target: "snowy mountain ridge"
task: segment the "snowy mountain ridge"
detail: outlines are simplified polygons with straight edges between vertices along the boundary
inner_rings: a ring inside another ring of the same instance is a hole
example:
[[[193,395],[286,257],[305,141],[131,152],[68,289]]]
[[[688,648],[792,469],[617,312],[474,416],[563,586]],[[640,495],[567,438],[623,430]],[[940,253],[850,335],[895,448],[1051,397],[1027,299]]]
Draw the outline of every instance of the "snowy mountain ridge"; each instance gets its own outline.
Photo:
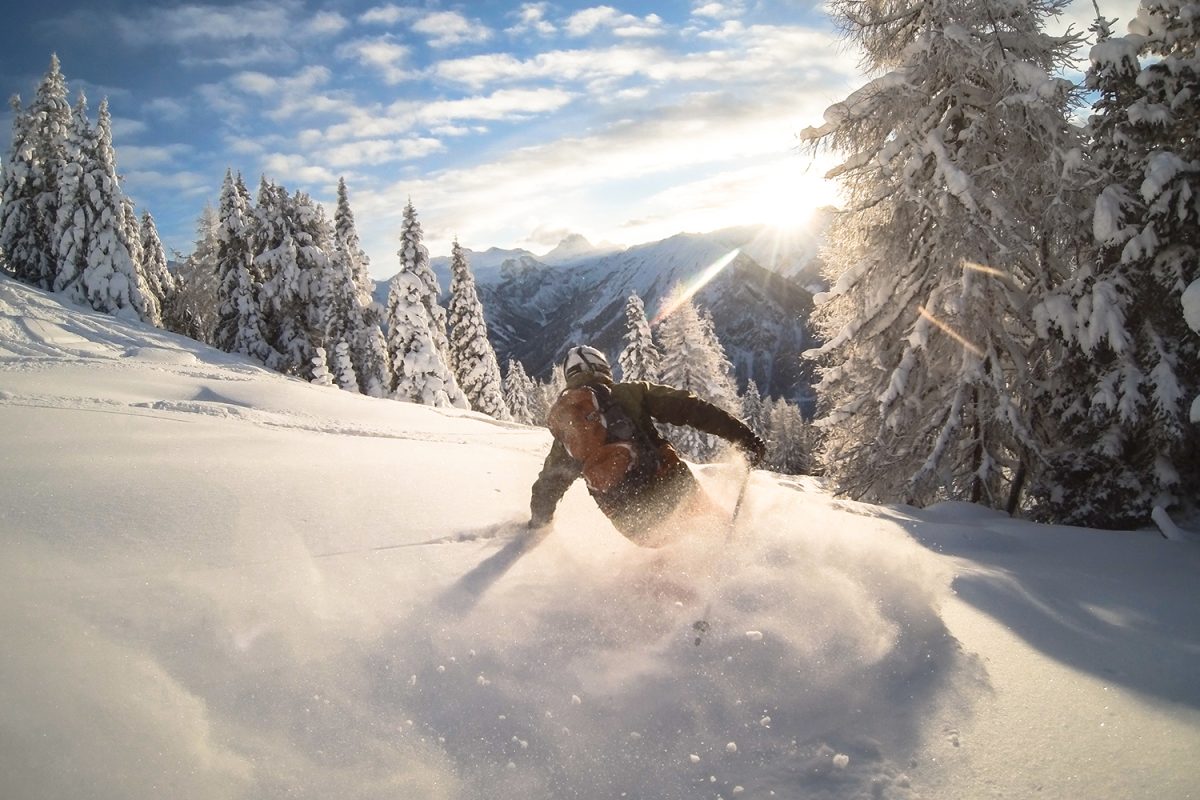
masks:
[[[814,344],[806,322],[812,307],[812,294],[799,283],[816,268],[813,238],[781,240],[761,225],[700,234],[684,234],[618,251],[590,250],[582,237],[568,240],[542,259],[524,251],[491,250],[468,256],[482,296],[490,337],[502,364],[512,357],[521,361],[529,374],[545,378],[566,347],[585,340],[606,351],[614,361],[623,345],[625,301],[632,292],[641,296],[652,319],[676,286],[690,286],[712,265],[736,250],[738,256],[697,293],[696,302],[712,314],[715,328],[742,385],[752,377],[762,392],[808,404],[812,401],[810,366],[802,362],[799,355]],[[448,285],[448,259],[430,259],[444,290]],[[566,252],[574,254],[567,261],[552,256]]]

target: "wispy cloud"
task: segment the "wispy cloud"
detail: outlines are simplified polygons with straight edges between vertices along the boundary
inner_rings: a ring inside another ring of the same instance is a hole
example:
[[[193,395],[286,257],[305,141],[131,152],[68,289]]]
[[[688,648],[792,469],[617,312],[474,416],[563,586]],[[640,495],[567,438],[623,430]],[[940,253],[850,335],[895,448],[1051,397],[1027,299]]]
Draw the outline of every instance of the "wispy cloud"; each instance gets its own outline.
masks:
[[[360,15],[359,21],[366,24],[393,26],[401,22],[409,21],[416,18],[420,13],[418,9],[390,4],[374,7]]]
[[[599,6],[576,12],[567,19],[565,29],[569,35],[578,37],[588,35],[599,29],[606,29],[620,37],[648,37],[661,35],[665,30],[664,22],[658,15],[652,14],[640,18],[630,14],[623,13],[609,6]]]
[[[340,169],[365,165],[417,159],[445,150],[444,144],[438,139],[423,137],[399,139],[374,139],[360,140],[321,150],[316,153],[318,161]]]
[[[423,124],[437,124],[460,120],[485,120],[492,121],[519,118],[556,111],[569,103],[575,95],[561,89],[541,88],[527,89],[500,90],[490,95],[429,103],[420,108],[417,117]]]
[[[411,26],[414,31],[427,37],[429,45],[436,48],[448,47],[465,43],[478,43],[491,39],[492,33],[490,29],[477,21],[471,20],[456,12],[436,12],[422,17]]]
[[[548,51],[526,59],[521,59],[506,53],[491,54],[441,61],[433,69],[438,77],[478,88],[492,83],[536,80],[573,81],[587,81],[602,78],[625,77],[640,73],[646,74],[654,65],[669,59],[664,52],[653,48],[620,46],[608,48]]]
[[[119,154],[123,167],[136,171],[175,163],[179,159],[190,155],[195,151],[192,146],[184,144],[171,144],[167,145],[153,145],[147,146],[127,145],[120,147]]]
[[[338,48],[337,53],[340,57],[352,59],[367,67],[375,70],[386,83],[393,85],[417,77],[417,73],[407,66],[411,53],[408,47],[398,42],[390,35],[379,37],[358,39],[344,44]]]
[[[744,3],[733,0],[733,2],[711,2],[707,0],[693,3],[692,15],[699,17],[704,17],[716,19],[727,19],[739,16],[745,13]]]
[[[519,19],[516,24],[504,31],[512,36],[519,36],[532,33],[545,37],[553,36],[558,32],[558,28],[548,20],[546,16],[549,4],[545,2],[524,3],[514,15]]]
[[[306,26],[308,31],[315,35],[322,36],[332,36],[340,33],[350,25],[349,21],[339,13],[335,12],[324,11],[318,13],[308,21]]]
[[[253,0],[236,5],[197,3],[163,7],[148,6],[136,15],[118,14],[109,19],[122,43],[135,47],[168,46],[178,48],[178,62],[187,65],[209,65],[235,68],[255,64],[287,63],[298,59],[301,47],[306,41],[336,36],[348,27],[350,21],[335,11],[309,12],[300,0]]]
[[[336,172],[322,165],[314,163],[312,158],[296,154],[272,153],[262,158],[262,167],[265,175],[274,180],[281,181],[330,186],[334,185],[339,177]]]

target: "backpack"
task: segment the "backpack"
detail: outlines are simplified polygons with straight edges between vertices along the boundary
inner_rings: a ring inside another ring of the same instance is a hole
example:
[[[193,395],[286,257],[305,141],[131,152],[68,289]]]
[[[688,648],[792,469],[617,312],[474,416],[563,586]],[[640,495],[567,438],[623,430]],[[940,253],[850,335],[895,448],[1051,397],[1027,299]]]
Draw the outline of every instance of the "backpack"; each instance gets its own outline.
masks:
[[[562,442],[570,456],[581,464],[583,478],[592,492],[612,496],[639,491],[657,477],[665,466],[664,449],[645,432],[613,398],[610,387],[602,384],[563,390],[547,416],[547,425],[556,438]]]

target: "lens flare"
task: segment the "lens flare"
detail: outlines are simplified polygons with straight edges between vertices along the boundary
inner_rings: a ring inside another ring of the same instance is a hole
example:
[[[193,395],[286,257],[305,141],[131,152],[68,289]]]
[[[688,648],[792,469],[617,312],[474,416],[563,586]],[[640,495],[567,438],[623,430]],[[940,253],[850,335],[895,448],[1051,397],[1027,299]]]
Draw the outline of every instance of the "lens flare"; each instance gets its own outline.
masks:
[[[726,267],[733,262],[740,252],[740,248],[736,248],[711,264],[700,273],[681,291],[675,296],[665,300],[659,312],[649,324],[656,326],[669,316],[690,299]]]
[[[938,318],[931,312],[927,310],[924,306],[919,306],[919,315],[924,318],[960,344],[965,349],[979,357],[984,355],[982,350],[967,339],[948,324]]]

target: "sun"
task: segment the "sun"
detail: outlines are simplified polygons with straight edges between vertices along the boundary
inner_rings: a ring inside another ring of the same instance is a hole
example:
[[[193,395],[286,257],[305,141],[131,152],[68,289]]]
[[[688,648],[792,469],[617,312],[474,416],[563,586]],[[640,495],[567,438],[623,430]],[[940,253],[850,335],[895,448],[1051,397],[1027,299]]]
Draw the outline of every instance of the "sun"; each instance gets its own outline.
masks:
[[[806,229],[818,208],[839,205],[840,199],[836,184],[805,168],[800,159],[796,158],[764,171],[758,181],[746,188],[740,215],[748,222],[773,226],[781,232],[798,232]]]

